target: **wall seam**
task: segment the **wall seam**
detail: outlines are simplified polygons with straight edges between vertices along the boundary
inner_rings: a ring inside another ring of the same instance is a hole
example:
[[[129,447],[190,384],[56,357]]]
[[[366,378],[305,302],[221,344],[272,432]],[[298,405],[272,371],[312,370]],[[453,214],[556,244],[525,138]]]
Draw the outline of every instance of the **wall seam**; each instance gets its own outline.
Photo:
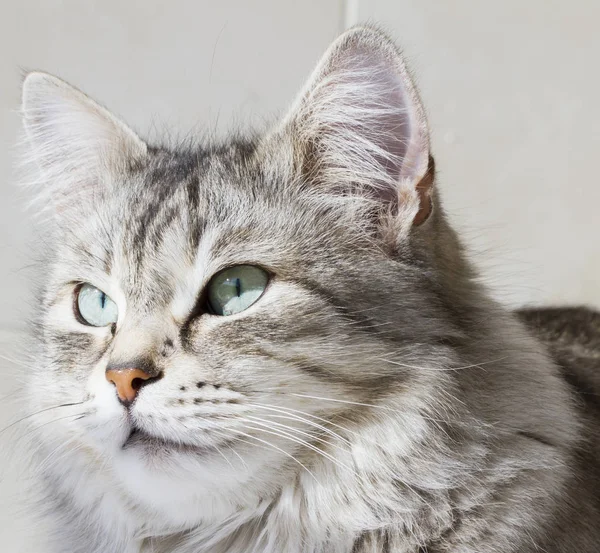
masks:
[[[343,0],[342,5],[342,23],[343,31],[357,24],[359,19],[359,6],[360,0]]]

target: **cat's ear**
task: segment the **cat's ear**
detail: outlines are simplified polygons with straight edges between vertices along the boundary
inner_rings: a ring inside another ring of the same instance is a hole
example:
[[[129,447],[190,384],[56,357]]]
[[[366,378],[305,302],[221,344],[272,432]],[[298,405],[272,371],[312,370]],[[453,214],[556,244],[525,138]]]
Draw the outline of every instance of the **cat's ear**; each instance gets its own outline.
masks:
[[[305,175],[316,184],[344,194],[367,194],[380,202],[383,210],[394,217],[398,230],[406,230],[425,221],[430,213],[433,178],[433,163],[430,154],[429,136],[425,113],[401,55],[394,43],[378,29],[366,27],[351,29],[338,38],[325,54],[285,120],[284,125],[293,137],[295,150]]]
[[[23,83],[22,98],[22,114],[30,155],[41,173],[41,182],[53,207],[61,213],[69,206],[78,206],[96,193],[99,186],[106,184],[115,171],[120,171],[143,158],[147,152],[147,146],[133,131],[85,94],[58,78],[42,72],[34,72],[27,75]]]

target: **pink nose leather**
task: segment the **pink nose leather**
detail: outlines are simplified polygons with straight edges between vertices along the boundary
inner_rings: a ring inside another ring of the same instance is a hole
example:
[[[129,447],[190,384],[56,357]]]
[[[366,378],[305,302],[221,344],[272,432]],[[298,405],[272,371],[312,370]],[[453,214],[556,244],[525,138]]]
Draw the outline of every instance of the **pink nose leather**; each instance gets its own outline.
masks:
[[[106,371],[106,379],[115,385],[118,397],[124,403],[128,404],[132,403],[135,399],[139,390],[144,382],[150,379],[151,375],[140,369],[136,368],[121,368],[117,369],[111,369]]]

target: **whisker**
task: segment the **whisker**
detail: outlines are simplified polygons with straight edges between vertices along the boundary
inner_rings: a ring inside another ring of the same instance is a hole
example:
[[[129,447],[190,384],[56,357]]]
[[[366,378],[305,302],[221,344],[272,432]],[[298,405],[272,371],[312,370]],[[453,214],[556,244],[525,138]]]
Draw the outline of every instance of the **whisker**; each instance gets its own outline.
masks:
[[[378,405],[339,399],[329,398],[304,394],[293,393],[289,393],[289,395],[306,398],[339,403],[367,407],[398,414],[403,413],[401,410],[384,405]],[[419,416],[425,420],[435,423],[448,423],[449,419],[431,417],[419,411]]]
[[[214,445],[214,446],[217,451],[223,458],[226,462],[231,468],[232,470],[236,470],[230,460],[226,457],[220,448],[216,445]]]
[[[377,358],[377,360],[383,361],[393,365],[416,370],[430,371],[441,372],[450,372],[462,370],[472,368],[481,368],[485,365],[487,365],[501,361],[506,359],[510,356],[504,356],[499,358],[485,362],[476,363],[459,367],[436,368],[432,367],[415,366],[384,358]]]
[[[293,411],[321,421],[334,427],[344,431],[355,436],[359,435],[359,432],[340,425],[324,418],[319,416],[302,411],[286,407],[281,407],[281,409]],[[334,433],[347,443],[347,445],[352,445],[352,442],[335,433]],[[345,417],[341,417],[345,420],[349,420]],[[338,417],[340,415],[335,415]]]
[[[48,425],[56,422],[74,417],[78,417],[73,420],[79,420],[89,413],[85,412],[83,413],[77,413],[69,415],[48,421],[32,429],[27,433],[19,437],[15,443],[18,443],[25,438],[40,429]]]
[[[0,354],[0,360],[6,361],[7,362],[18,366],[22,368],[29,369],[30,367],[31,366],[24,361],[20,359],[9,357],[4,354]]]
[[[22,422],[32,417],[51,410],[56,409],[63,407],[75,406],[83,404],[85,402],[81,401],[83,402],[66,403],[59,405],[42,409],[34,413],[25,416],[10,424],[1,430],[0,429],[0,434],[4,433],[5,431]]]
[[[292,455],[281,448],[269,442],[252,435],[244,432],[238,429],[226,429],[228,430],[242,435],[253,440],[255,440],[269,447],[278,451],[291,459],[298,464],[320,485],[319,481],[316,477],[302,462],[297,459]]]
[[[321,430],[334,438],[340,439],[348,445],[350,445],[350,441],[322,425],[295,414],[296,413],[300,413],[307,416],[338,427],[344,430],[346,429],[317,416],[313,415],[297,410],[285,407],[276,408],[276,407],[258,403],[256,404],[247,404],[250,406],[256,407],[279,413],[284,413],[290,416],[284,418],[292,418],[303,422]],[[283,414],[278,416],[283,418]],[[291,410],[291,414],[287,412]]]
[[[76,437],[72,437],[72,438],[66,441],[61,443],[52,450],[41,462],[37,464],[36,470],[38,474],[43,473],[46,467],[45,465],[49,462],[52,457],[56,455],[58,451],[64,448],[69,445],[76,440]]]
[[[335,464],[348,470],[354,472],[352,468],[346,465],[331,455],[306,441],[282,431],[269,430],[261,427],[269,425],[253,421],[249,421],[246,419],[241,419],[244,421],[259,425],[259,428],[246,425],[246,428],[271,434],[294,442],[304,446],[314,451]]]
[[[371,404],[346,400],[318,396],[306,395],[308,394],[289,393],[289,395],[305,398],[318,400],[335,402],[344,404],[361,406],[380,409],[392,412],[397,412],[399,410],[388,407],[389,406]]]
[[[247,471],[249,470],[249,468],[247,464],[244,460],[242,456],[230,445],[227,445],[227,446],[231,451],[234,454],[238,457]]]
[[[288,430],[300,434],[324,444],[337,448],[349,454],[349,451],[341,446],[321,438],[310,433],[291,426],[258,417],[247,415],[247,417],[253,420],[273,425],[280,428]],[[273,418],[290,418],[285,416],[277,415],[271,415],[267,414],[268,417]]]

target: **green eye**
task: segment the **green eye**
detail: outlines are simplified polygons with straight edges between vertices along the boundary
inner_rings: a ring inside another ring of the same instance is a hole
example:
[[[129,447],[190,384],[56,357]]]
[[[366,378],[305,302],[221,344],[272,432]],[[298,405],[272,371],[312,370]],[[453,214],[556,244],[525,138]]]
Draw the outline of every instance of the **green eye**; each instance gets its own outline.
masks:
[[[268,273],[259,267],[248,265],[238,265],[225,270],[214,276],[208,285],[207,294],[208,305],[214,314],[226,316],[235,314],[245,310],[257,301],[263,293],[268,283],[269,278]]]
[[[117,322],[118,314],[117,306],[113,300],[101,290],[89,284],[85,283],[79,287],[76,297],[76,309],[79,316],[87,325],[98,327],[107,326]]]

